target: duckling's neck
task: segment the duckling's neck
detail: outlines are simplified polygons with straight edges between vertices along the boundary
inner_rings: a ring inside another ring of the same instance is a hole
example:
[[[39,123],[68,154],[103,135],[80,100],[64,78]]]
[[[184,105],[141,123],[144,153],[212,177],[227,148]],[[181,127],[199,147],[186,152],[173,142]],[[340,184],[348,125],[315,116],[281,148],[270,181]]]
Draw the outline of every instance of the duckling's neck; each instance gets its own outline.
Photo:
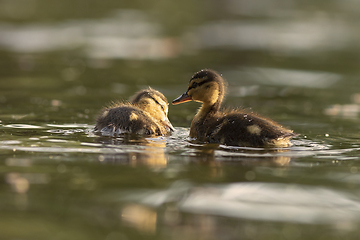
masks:
[[[200,122],[198,121],[202,122],[207,116],[210,116],[218,112],[220,108],[221,104],[221,99],[223,98],[219,98],[215,103],[211,104],[204,102],[203,104],[194,118],[195,121]]]
[[[219,110],[224,97],[224,91],[225,93],[224,84],[222,83],[217,83],[217,85],[213,86],[213,87],[212,91],[205,91],[203,96],[202,94],[202,105],[198,112],[194,118],[194,123],[202,123],[209,116],[216,114]]]

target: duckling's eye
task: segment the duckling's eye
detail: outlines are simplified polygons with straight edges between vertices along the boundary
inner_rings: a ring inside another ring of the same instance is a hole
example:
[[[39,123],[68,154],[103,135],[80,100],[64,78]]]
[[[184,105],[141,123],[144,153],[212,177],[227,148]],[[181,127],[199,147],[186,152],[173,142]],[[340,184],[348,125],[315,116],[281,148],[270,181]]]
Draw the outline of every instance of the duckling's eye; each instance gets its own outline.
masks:
[[[199,83],[198,82],[194,82],[189,88],[190,89],[195,88],[199,86]]]
[[[165,111],[165,106],[164,105],[159,103],[155,98],[149,95],[149,96],[154,102],[160,106],[163,111]]]
[[[161,104],[160,103],[160,107],[161,107],[164,112],[165,110],[165,106]]]

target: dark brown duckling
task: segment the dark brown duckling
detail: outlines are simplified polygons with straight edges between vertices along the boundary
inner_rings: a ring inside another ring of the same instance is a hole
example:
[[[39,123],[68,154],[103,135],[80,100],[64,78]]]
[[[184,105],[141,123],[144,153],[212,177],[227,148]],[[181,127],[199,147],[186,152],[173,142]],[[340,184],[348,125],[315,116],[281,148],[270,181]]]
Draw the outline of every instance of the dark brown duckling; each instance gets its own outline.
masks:
[[[291,145],[290,138],[296,135],[291,130],[287,129],[275,122],[271,120],[251,112],[240,109],[221,111],[220,107],[226,91],[226,82],[218,73],[212,70],[206,69],[194,74],[190,80],[187,91],[172,102],[174,105],[190,101],[202,102],[202,105],[192,121],[190,131],[190,137],[196,139],[201,142],[217,143],[234,146],[245,146],[262,147],[266,146],[277,147],[286,147]]]
[[[130,101],[126,103],[123,102],[115,103],[108,107],[103,108],[96,121],[95,131],[99,131],[104,135],[110,135],[126,133],[134,133],[136,134],[162,136],[170,134],[174,129],[167,116],[168,112],[168,101],[162,93],[149,87],[149,88],[140,91],[130,98]]]

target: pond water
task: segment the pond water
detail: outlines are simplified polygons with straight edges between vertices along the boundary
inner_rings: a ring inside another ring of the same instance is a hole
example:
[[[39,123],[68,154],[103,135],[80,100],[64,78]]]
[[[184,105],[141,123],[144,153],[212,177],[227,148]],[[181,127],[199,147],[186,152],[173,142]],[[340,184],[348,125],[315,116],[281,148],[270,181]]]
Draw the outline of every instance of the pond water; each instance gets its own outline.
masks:
[[[0,6],[0,239],[102,239],[106,240],[151,239],[357,239],[359,235],[360,213],[360,70],[359,6],[355,1],[319,1],[305,2],[296,0],[184,1],[177,3],[155,1],[143,4],[137,1],[86,1],[2,0]],[[101,107],[118,100],[125,100],[138,90],[150,86],[164,93],[169,102],[184,92],[191,75],[202,68],[211,68],[219,71],[230,84],[224,106],[249,108],[292,129],[299,135],[293,139],[291,147],[282,149],[239,147],[195,143],[188,138],[190,123],[200,104],[188,103],[169,107],[169,119],[177,130],[169,137],[154,137],[128,136],[108,137],[96,135],[92,130]]]

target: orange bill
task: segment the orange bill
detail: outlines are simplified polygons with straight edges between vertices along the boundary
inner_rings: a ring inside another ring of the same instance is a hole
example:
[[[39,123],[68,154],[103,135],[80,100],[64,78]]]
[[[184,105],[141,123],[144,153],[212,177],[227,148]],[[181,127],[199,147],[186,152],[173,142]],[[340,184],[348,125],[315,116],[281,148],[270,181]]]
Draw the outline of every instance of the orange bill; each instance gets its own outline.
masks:
[[[173,106],[174,105],[190,101],[193,99],[186,93],[188,92],[186,92],[180,96],[172,101]]]

